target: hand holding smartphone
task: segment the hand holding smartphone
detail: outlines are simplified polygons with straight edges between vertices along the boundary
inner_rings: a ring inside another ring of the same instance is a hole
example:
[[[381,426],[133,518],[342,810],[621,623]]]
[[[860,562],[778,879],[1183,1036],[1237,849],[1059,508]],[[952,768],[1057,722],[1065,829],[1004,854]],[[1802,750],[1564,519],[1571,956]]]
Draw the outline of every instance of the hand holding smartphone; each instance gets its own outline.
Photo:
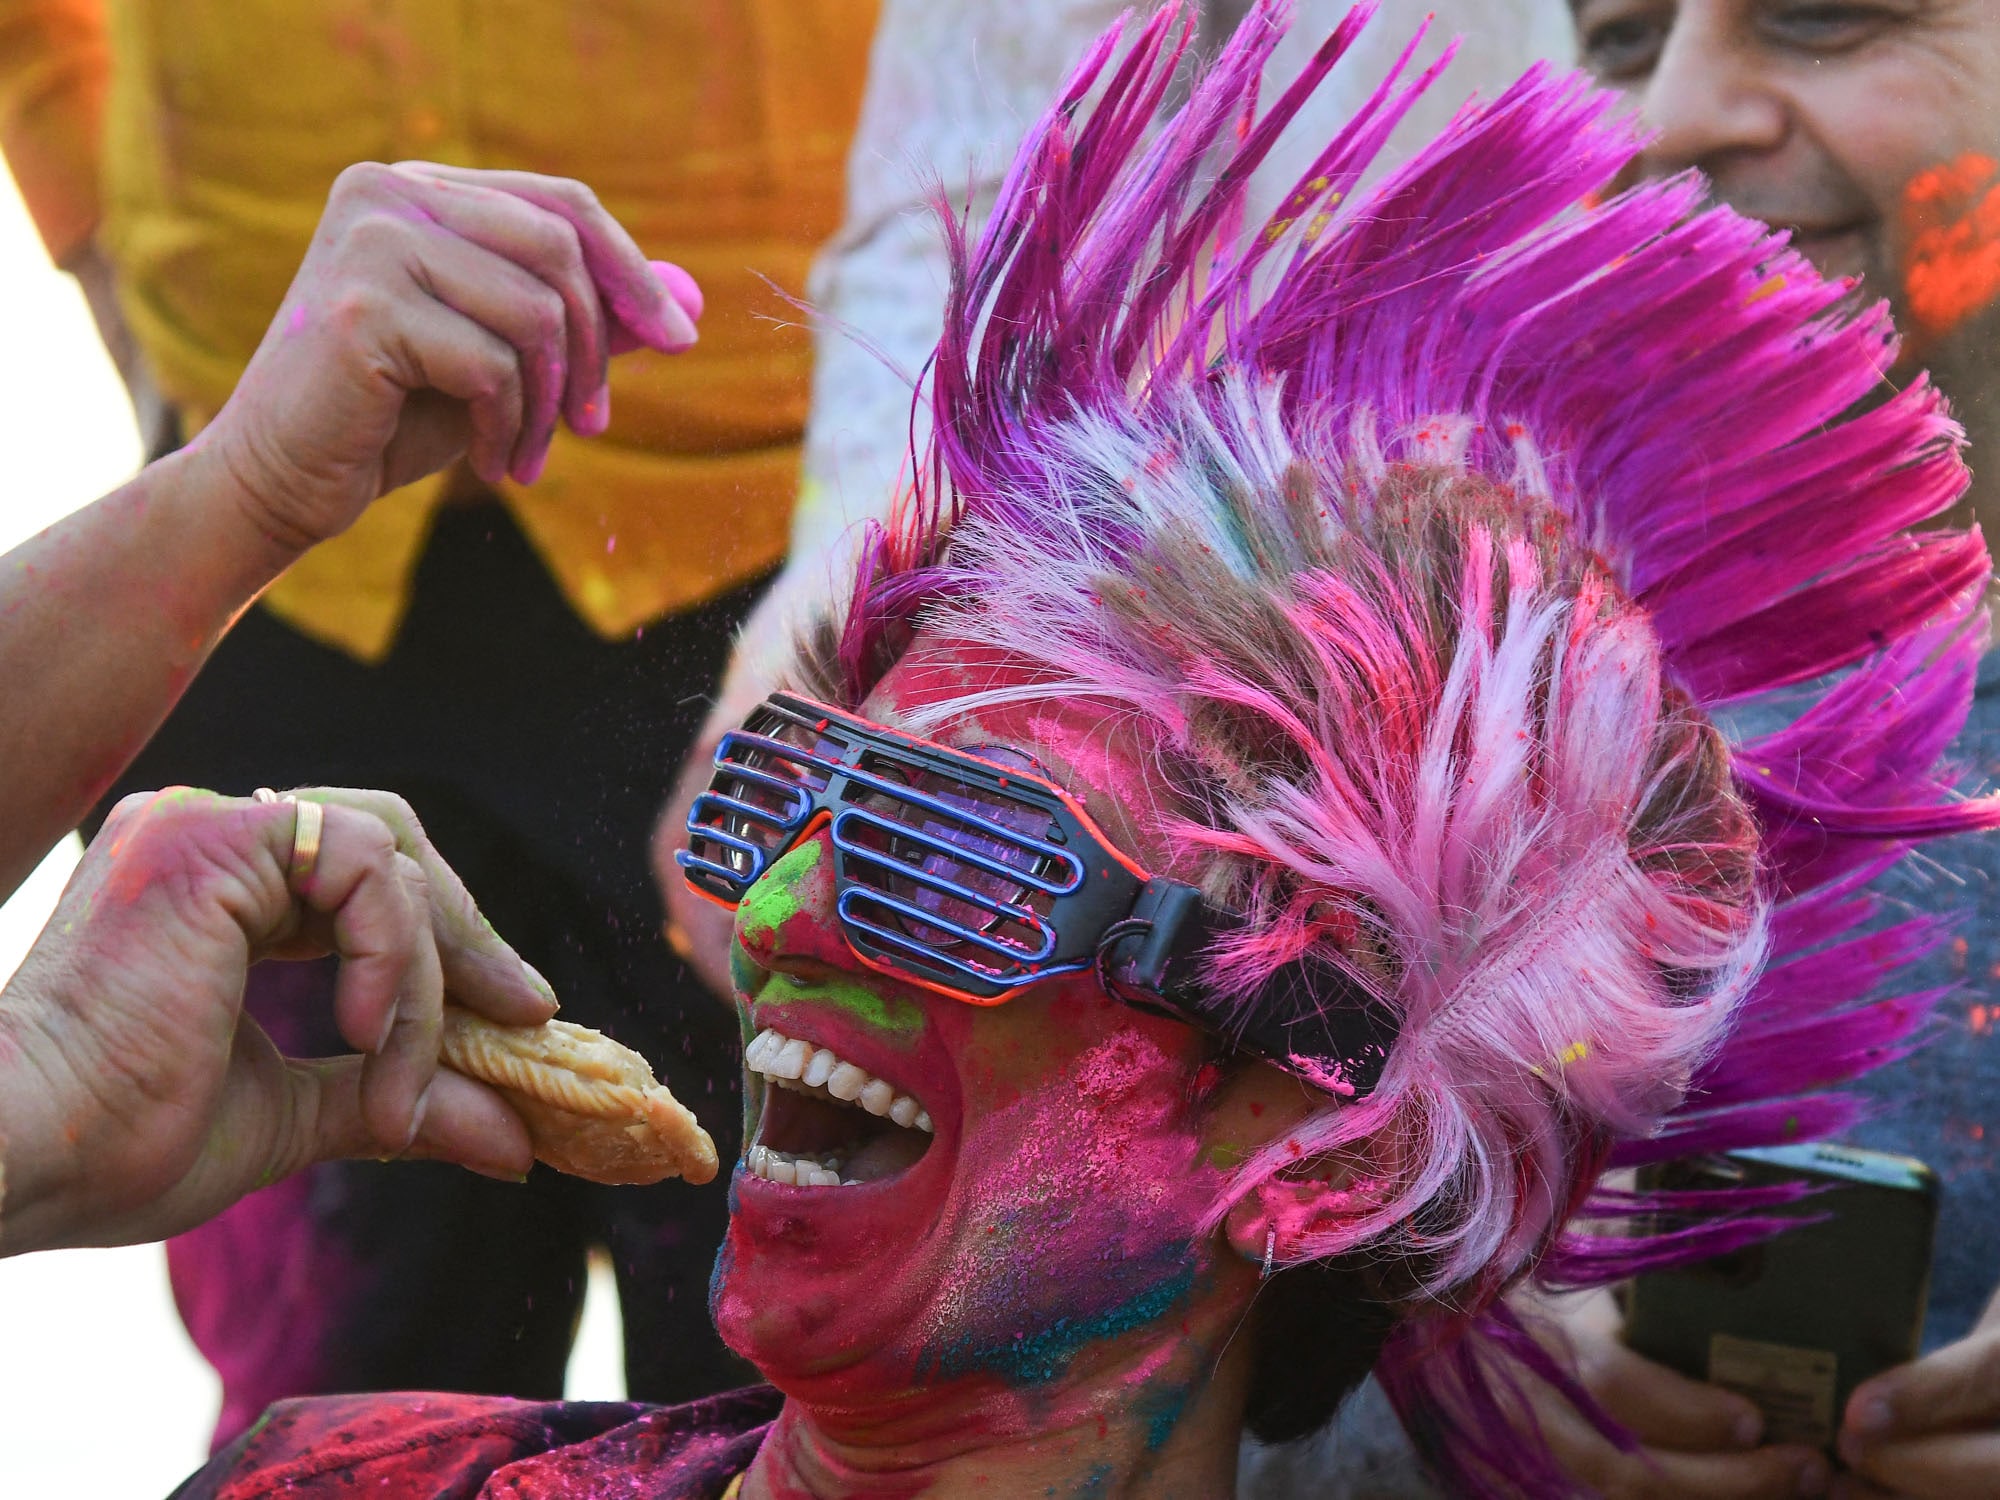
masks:
[[[1920,1347],[1937,1213],[1938,1183],[1930,1168],[1911,1158],[1838,1145],[1812,1144],[1741,1151],[1661,1165],[1641,1175],[1641,1187],[1683,1191],[1804,1181],[1815,1190],[1797,1205],[1776,1211],[1801,1223],[1770,1240],[1692,1267],[1640,1275],[1627,1288],[1625,1341],[1637,1352],[1682,1373],[1739,1392],[1766,1415],[1766,1441],[1803,1443],[1831,1451],[1848,1395],[1875,1373],[1915,1358]]]

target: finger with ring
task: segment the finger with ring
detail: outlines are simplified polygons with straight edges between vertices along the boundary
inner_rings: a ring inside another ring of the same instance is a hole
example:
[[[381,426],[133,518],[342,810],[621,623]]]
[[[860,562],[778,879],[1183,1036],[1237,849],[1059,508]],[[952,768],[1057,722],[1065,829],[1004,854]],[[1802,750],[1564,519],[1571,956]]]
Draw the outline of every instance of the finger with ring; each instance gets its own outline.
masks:
[[[294,882],[303,882],[312,876],[319,858],[324,821],[324,809],[320,803],[288,795],[281,800],[294,805],[296,811],[289,874]]]

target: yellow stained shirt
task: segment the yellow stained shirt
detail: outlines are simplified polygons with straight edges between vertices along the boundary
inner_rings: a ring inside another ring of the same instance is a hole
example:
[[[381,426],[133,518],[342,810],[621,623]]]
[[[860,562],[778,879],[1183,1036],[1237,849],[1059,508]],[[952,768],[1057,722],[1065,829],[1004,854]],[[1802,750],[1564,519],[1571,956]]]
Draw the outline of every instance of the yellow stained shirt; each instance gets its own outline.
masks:
[[[707,296],[699,346],[683,356],[634,353],[612,365],[612,429],[588,443],[561,432],[534,487],[501,486],[502,497],[579,614],[609,640],[762,573],[783,557],[809,394],[811,337],[771,285],[802,295],[811,256],[840,223],[845,160],[862,96],[877,0],[0,0],[0,141],[51,252],[60,260],[94,234],[118,270],[123,307],[162,390],[197,428],[218,410],[263,334],[308,244],[335,175],[352,161],[418,159],[569,175],[588,183],[649,254],[685,266]],[[441,476],[385,497],[347,534],[313,550],[267,593],[264,603],[299,630],[369,661],[388,652],[444,482]]]

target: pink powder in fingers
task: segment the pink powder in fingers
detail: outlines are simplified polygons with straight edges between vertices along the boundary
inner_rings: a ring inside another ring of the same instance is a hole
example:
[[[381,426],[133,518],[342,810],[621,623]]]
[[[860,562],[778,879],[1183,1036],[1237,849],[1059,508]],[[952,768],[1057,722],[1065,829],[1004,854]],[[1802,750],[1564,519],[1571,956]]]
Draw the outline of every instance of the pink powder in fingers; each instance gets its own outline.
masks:
[[[649,262],[651,271],[679,306],[691,320],[698,320],[703,313],[705,302],[700,287],[691,275],[679,266],[669,262],[654,260]]]

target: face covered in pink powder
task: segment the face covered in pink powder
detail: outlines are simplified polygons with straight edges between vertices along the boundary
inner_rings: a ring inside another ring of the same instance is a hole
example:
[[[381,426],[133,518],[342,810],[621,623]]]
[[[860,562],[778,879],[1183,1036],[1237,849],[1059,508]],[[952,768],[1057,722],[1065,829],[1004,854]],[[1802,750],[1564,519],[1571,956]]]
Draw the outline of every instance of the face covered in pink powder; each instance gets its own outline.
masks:
[[[902,1409],[920,1441],[930,1394],[956,1388],[1000,1428],[1033,1427],[1035,1409],[1114,1367],[1120,1405],[1151,1397],[1168,1406],[1209,1301],[1230,1304],[1217,1342],[1231,1331],[1244,1298],[1258,1269],[1200,1221],[1221,1195],[1227,1170],[1322,1099],[1264,1064],[1224,1062],[1196,1029],[1109,998],[1091,972],[1055,977],[998,1006],[978,1006],[934,994],[863,967],[839,931],[831,851],[824,831],[778,860],[737,911],[736,988],[750,1042],[751,1145],[734,1181],[734,1214],[712,1293],[722,1336],[790,1395],[814,1407]],[[1082,801],[1120,848],[1159,869],[1166,861],[1139,837],[1131,811],[1147,807],[1148,783],[1139,748],[1085,704],[1045,701],[955,716],[925,737],[999,758],[1028,756]],[[1022,678],[990,650],[922,639],[858,710],[867,720],[904,728],[915,711]],[[836,1166],[780,1165],[774,1182],[758,1152]],[[788,1063],[768,1032],[803,1043]],[[801,1066],[805,1077],[793,1087],[764,1077]],[[890,1117],[866,1112],[869,1088]]]

